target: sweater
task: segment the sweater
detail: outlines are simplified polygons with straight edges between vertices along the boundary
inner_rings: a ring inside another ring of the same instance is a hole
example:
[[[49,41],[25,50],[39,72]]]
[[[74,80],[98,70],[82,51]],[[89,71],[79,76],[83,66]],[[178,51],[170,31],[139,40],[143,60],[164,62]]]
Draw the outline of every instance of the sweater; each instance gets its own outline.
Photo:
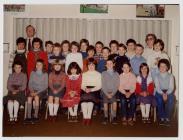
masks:
[[[43,73],[40,75],[36,73],[38,72],[32,71],[30,75],[30,78],[28,86],[29,86],[29,89],[31,92],[36,91],[38,94],[43,91],[47,90],[48,86],[48,75],[47,73]]]
[[[153,49],[154,48],[149,48],[148,46],[144,48],[144,52],[143,52],[142,56],[147,60],[150,55],[154,52]]]
[[[60,87],[56,90],[61,91],[64,87],[65,89],[66,81],[66,77],[65,73],[61,71],[60,74],[56,75],[58,74],[55,74],[55,72],[51,72],[49,75],[49,87],[53,92],[54,88],[54,85],[59,85]]]
[[[21,73],[18,74],[14,72],[15,73],[10,74],[7,82],[7,89],[10,91],[14,91],[15,89],[14,85],[15,87],[17,85],[18,86],[18,90],[23,91],[26,89],[27,83],[27,78],[26,74],[21,72]]]
[[[81,53],[77,52],[79,53],[71,53],[67,55],[65,65],[65,73],[67,73],[68,68],[70,64],[70,63],[75,62],[78,64],[82,71],[83,69],[83,59]]]
[[[127,56],[129,60],[133,58],[135,56],[135,52],[131,53],[130,53],[127,51],[125,55]]]
[[[128,74],[124,73],[120,74],[120,80],[119,91],[124,94],[125,94],[125,89],[130,90],[131,93],[134,93],[136,88],[136,76],[132,73],[131,72],[127,73]]]
[[[91,89],[92,92],[97,91],[101,89],[101,83],[102,85],[101,78],[101,74],[99,72],[95,71],[86,71],[88,72],[84,72],[82,76],[82,84],[81,89],[84,90],[85,90],[87,86],[94,86],[96,87],[92,88]]]
[[[102,90],[106,96],[107,94],[108,96],[108,92],[112,92],[112,96],[114,96],[116,93],[118,89],[119,85],[119,80],[120,82],[119,78],[119,74],[117,72],[113,71],[111,75],[108,71],[104,71],[103,73],[102,71]]]
[[[161,91],[165,89],[167,90],[167,94],[171,94],[174,90],[174,80],[173,75],[167,72],[163,73],[158,73],[157,76],[156,76],[154,81],[155,81],[156,92],[160,93],[158,94],[163,94],[163,91]]]
[[[101,73],[106,70],[106,60],[102,59],[101,61],[100,59],[97,65],[97,71]]]

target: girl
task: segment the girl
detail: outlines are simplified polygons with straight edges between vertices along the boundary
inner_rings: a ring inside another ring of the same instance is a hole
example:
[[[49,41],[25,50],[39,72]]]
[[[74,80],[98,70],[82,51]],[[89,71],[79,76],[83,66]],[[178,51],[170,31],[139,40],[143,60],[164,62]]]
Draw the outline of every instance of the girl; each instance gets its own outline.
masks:
[[[86,39],[81,39],[80,42],[80,47],[81,51],[80,49],[83,59],[85,59],[87,57],[87,53],[86,50],[89,45],[89,41]]]
[[[119,85],[119,75],[118,73],[114,71],[114,60],[110,59],[108,59],[106,63],[107,71],[102,72],[102,90],[104,106],[104,117],[103,124],[106,124],[108,120],[108,103],[111,103],[112,107],[111,113],[112,117],[112,124],[117,124],[116,114],[117,106],[116,95]]]
[[[50,73],[49,78],[49,87],[50,91],[49,89],[48,105],[49,109],[50,119],[51,120],[55,121],[56,119],[59,106],[59,99],[64,97],[65,91],[65,80],[66,76],[64,72],[61,71],[61,69],[62,65],[61,60],[57,59],[54,62],[52,68],[53,66],[53,71]]]
[[[149,66],[151,73],[151,75],[154,81],[155,76],[159,73],[158,68],[157,66],[160,59],[164,58],[168,60],[169,60],[169,58],[167,54],[163,52],[164,48],[164,43],[161,39],[157,39],[154,43],[154,50],[152,54],[148,56],[147,63]]]
[[[32,70],[30,77],[29,84],[28,84],[30,92],[28,96],[28,103],[27,108],[28,106],[27,114],[28,112],[26,121],[30,122],[34,121],[38,121],[39,120],[38,117],[39,106],[40,102],[39,102],[42,98],[46,96],[47,92],[48,84],[48,74],[46,72],[46,68],[43,60],[42,59],[38,59],[36,62],[35,68],[33,72]],[[33,120],[31,114],[32,106],[32,102],[33,98],[35,101],[35,106],[34,117]]]
[[[142,63],[140,66],[140,68],[139,73],[140,73],[138,77],[137,75],[136,90],[137,100],[137,104],[140,104],[140,107],[142,115],[142,119],[143,123],[150,123],[149,114],[151,105],[155,106],[155,102],[153,94],[154,90],[154,84],[152,80],[152,78],[149,73],[149,68],[147,64],[146,63]]]
[[[63,42],[62,40],[61,47],[62,57],[63,55],[66,59],[66,57],[70,52],[70,42],[68,40],[64,40]]]
[[[33,50],[34,51],[29,51],[27,57],[27,66],[28,78],[30,78],[30,75],[33,70],[34,70],[36,63],[38,59],[42,59],[43,60],[46,67],[46,70],[48,70],[48,60],[47,53],[43,51],[42,40],[38,38],[34,38],[32,42]]]
[[[81,94],[81,107],[83,114],[83,124],[86,125],[90,125],[91,123],[91,117],[94,104],[95,103],[97,102],[97,96],[100,92],[101,86],[101,74],[95,70],[96,64],[97,62],[93,59],[95,58],[89,58],[88,61],[87,65],[88,67],[88,71],[84,73],[83,73],[81,89],[82,89]]]
[[[18,112],[19,108],[19,104],[24,105],[26,99],[25,98],[25,91],[27,83],[27,78],[26,74],[22,72],[22,63],[19,61],[15,61],[13,65],[13,73],[9,75],[8,81],[7,84],[8,94],[4,99],[4,104],[6,104],[7,103],[9,115],[9,121],[12,122],[14,121],[17,122]],[[14,109],[14,113],[13,115],[13,111]]]
[[[80,67],[82,71],[83,68],[83,59],[81,53],[79,53],[79,44],[77,42],[73,41],[71,44],[71,53],[67,55],[66,59],[65,68],[65,74],[67,72],[68,68],[68,66],[71,64],[69,63],[76,62]]]
[[[68,107],[68,111],[71,117],[70,120],[67,121],[71,122],[75,122],[79,121],[77,119],[77,115],[78,105],[80,101],[80,97],[81,83],[82,78],[81,75],[81,70],[79,66],[76,62],[72,62],[69,66],[68,71],[67,70],[68,76],[66,78],[66,92],[62,101],[61,100],[63,107]]]
[[[124,73],[120,74],[120,82],[119,91],[119,95],[121,106],[122,119],[122,123],[123,125],[127,125],[127,123],[132,126],[134,125],[133,118],[135,112],[136,106],[136,100],[135,93],[136,83],[136,79],[135,75],[131,72],[131,66],[129,62],[125,62],[124,64],[123,62],[123,66],[122,68],[123,72]],[[130,105],[129,109],[128,107],[128,102]],[[128,123],[127,120],[127,116],[128,118]]]
[[[156,97],[158,112],[158,116],[160,120],[160,125],[170,125],[170,119],[172,112],[174,104],[174,78],[172,74],[168,73],[168,71],[170,68],[170,64],[168,60],[166,59],[161,59],[160,61],[159,59],[158,66],[159,72],[155,78],[155,82],[156,92],[155,97]]]

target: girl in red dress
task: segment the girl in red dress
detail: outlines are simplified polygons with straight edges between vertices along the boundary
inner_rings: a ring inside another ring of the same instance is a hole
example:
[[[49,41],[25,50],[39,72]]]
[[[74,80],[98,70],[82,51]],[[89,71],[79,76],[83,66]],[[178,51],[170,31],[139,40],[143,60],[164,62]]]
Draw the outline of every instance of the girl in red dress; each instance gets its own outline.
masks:
[[[75,122],[79,121],[77,119],[77,115],[78,105],[80,101],[80,97],[81,83],[82,79],[81,74],[81,70],[79,66],[76,62],[72,62],[69,66],[67,73],[68,74],[66,78],[66,92],[62,100],[61,100],[63,107],[68,107],[68,111],[71,117],[70,118],[68,121],[71,122]]]

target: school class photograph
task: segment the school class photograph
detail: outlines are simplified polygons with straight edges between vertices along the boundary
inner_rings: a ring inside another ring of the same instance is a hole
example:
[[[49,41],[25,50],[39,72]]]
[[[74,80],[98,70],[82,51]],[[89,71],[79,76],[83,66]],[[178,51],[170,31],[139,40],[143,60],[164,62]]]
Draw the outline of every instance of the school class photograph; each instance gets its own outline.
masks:
[[[2,136],[5,137],[158,137],[175,138],[179,136],[178,130],[179,122],[178,114],[179,112],[179,58],[180,36],[180,4],[46,4],[3,4],[4,23],[3,26],[3,77],[2,112]]]

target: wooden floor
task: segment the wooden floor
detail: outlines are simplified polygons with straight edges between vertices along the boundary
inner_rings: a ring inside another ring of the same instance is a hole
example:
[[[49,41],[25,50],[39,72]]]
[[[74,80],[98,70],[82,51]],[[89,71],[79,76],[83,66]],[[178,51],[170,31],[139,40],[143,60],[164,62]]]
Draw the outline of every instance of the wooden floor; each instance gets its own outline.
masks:
[[[93,117],[93,122],[91,126],[83,126],[81,122],[82,118],[82,115],[78,116],[80,117],[80,122],[76,123],[71,123],[67,122],[67,115],[60,111],[58,121],[54,123],[44,120],[43,115],[41,117],[41,121],[37,124],[32,125],[32,124],[27,125],[23,124],[23,118],[24,112],[19,112],[20,117],[20,121],[17,124],[11,125],[8,122],[8,116],[6,108],[4,111],[3,122],[3,135],[4,137],[8,137],[25,136],[25,137],[32,136],[50,136],[54,137],[58,136],[62,137],[63,136],[77,136],[75,137],[81,136],[79,137],[85,136],[110,137],[108,136],[117,137],[177,137],[178,135],[178,125],[176,121],[173,121],[172,125],[170,127],[160,126],[156,123],[150,124],[142,124],[140,120],[140,117],[138,117],[135,126],[122,126],[122,125],[119,119],[118,120],[119,123],[116,125],[109,124],[105,125],[102,125],[101,122],[102,118],[102,114],[98,114],[97,116]],[[43,113],[45,114],[44,110]]]

